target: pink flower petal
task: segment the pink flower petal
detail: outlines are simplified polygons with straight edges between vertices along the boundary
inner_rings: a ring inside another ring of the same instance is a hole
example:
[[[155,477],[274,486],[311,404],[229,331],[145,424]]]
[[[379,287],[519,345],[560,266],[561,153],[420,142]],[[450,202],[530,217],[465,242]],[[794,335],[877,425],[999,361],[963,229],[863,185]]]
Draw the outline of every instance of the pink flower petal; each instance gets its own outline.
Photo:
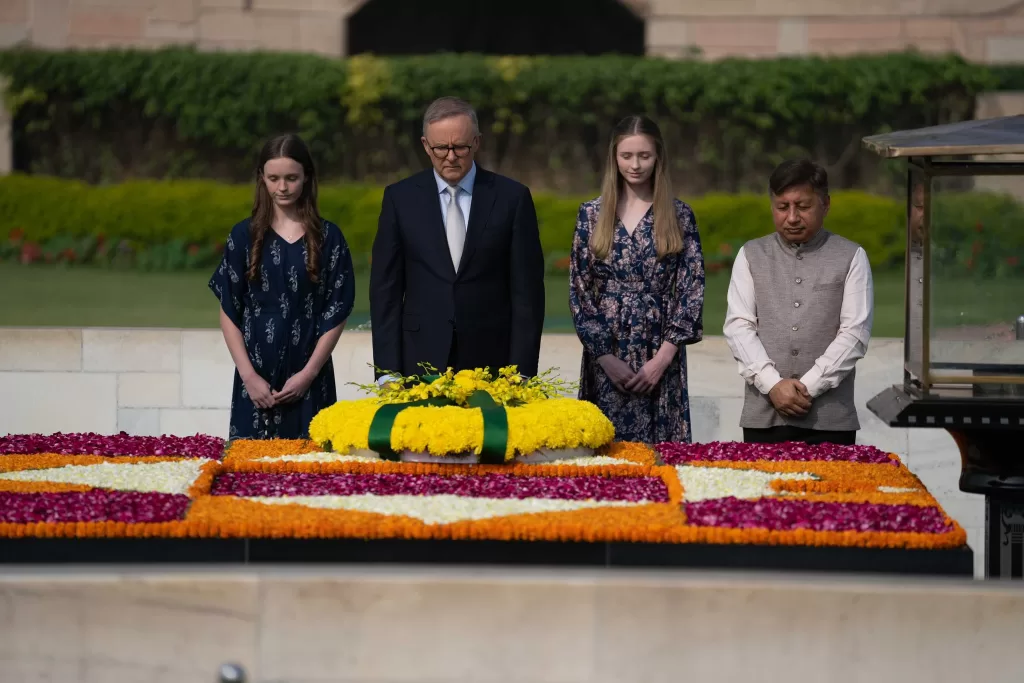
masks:
[[[948,523],[939,508],[908,505],[889,505],[866,503],[834,503],[764,498],[753,500],[739,499],[729,497],[686,503],[684,507],[689,525],[708,527],[743,528],[760,528],[782,531],[805,529],[817,531],[835,531],[944,533],[952,530],[952,525]]]
[[[188,496],[172,494],[97,490],[82,492],[27,493],[0,492],[0,522],[12,523],[57,522],[84,522],[107,521],[131,523],[164,522],[183,519],[191,500]]]
[[[11,435],[0,437],[0,454],[21,454],[54,453],[68,455],[129,456],[172,456],[221,459],[224,449],[224,440],[206,434],[186,437],[166,436],[157,437],[131,436],[122,432],[116,435],[102,435],[94,433],[70,433]]]
[[[656,477],[608,477],[592,476],[570,477],[515,476],[500,474],[471,475],[335,474],[295,474],[227,473],[215,479],[211,494],[245,497],[309,496],[326,495],[341,496],[367,494],[378,495],[451,495],[493,498],[543,498],[573,500],[604,500],[668,502],[668,491],[663,481]]]
[[[769,444],[730,442],[691,443],[658,443],[655,447],[666,464],[674,465],[700,461],[832,461],[899,465],[898,460],[892,458],[885,452],[875,447],[862,445],[848,446],[829,444],[810,445],[798,442]]]

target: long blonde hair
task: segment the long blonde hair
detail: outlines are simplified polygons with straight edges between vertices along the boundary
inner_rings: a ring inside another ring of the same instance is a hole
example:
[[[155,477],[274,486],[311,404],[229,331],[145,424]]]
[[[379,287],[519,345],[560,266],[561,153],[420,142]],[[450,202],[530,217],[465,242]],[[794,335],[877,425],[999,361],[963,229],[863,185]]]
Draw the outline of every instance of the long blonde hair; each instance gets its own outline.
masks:
[[[661,131],[655,122],[646,116],[632,115],[619,122],[612,131],[602,185],[600,209],[596,226],[591,236],[590,245],[595,257],[600,260],[606,259],[611,251],[617,220],[617,204],[624,180],[619,172],[616,158],[618,145],[623,138],[634,135],[646,135],[654,142],[656,155],[655,167],[653,173],[653,200],[654,238],[657,256],[659,260],[669,255],[681,252],[683,248],[683,238],[678,224],[664,141]]]

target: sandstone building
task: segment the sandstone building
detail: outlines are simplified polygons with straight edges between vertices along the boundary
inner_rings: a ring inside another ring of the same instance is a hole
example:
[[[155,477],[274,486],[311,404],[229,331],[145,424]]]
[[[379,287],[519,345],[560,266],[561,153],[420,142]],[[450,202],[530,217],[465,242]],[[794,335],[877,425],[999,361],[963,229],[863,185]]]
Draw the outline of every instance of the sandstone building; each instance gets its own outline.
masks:
[[[608,5],[616,0],[545,0],[542,15],[526,17],[532,27],[547,29],[548,41],[569,48],[588,28],[567,17],[568,7],[591,6],[585,21],[626,35],[619,51],[678,57],[698,50],[709,59],[732,55],[762,57],[784,54],[843,54],[899,50],[912,46],[926,52],[957,52],[972,60],[992,63],[1024,61],[1024,1],[1005,0],[620,0],[629,19],[621,20]],[[239,50],[256,49],[302,51],[338,56],[368,49],[386,55],[387,46],[373,35],[396,34],[404,19],[407,30],[431,31],[436,38],[435,50],[459,48],[447,39],[466,27],[447,25],[426,29],[420,19],[410,19],[410,8],[437,8],[424,0],[181,0],[0,0],[0,46],[23,43],[50,48],[81,48],[191,44],[207,50]],[[461,0],[481,14],[497,7],[494,0]],[[508,12],[529,12],[526,1],[502,5]],[[503,23],[510,34],[508,18],[492,21],[498,32]],[[533,44],[535,52],[551,51]]]

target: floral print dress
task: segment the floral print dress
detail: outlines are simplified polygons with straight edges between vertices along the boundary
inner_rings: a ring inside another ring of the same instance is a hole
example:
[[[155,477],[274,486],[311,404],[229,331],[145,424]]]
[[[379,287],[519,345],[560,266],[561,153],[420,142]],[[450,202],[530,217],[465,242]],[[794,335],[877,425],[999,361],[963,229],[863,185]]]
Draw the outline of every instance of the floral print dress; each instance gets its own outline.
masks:
[[[281,390],[288,379],[306,366],[320,337],[345,321],[354,307],[355,285],[351,255],[340,229],[325,220],[319,281],[314,284],[306,270],[306,248],[304,239],[290,244],[271,229],[264,239],[258,277],[252,282],[245,277],[250,265],[250,220],[235,225],[226,241],[223,259],[208,284],[220,302],[222,310],[242,332],[246,350],[255,370],[275,390]],[[256,408],[235,368],[229,431],[229,439],[307,438],[310,421],[316,413],[337,401],[333,364],[329,358],[302,398],[267,410]]]
[[[577,334],[583,345],[579,398],[596,404],[615,426],[616,440],[647,443],[691,441],[685,345],[701,341],[703,333],[702,319],[705,279],[702,252],[695,216],[688,205],[676,199],[676,213],[684,244],[682,252],[657,261],[651,208],[630,236],[622,222],[617,219],[611,254],[604,260],[597,260],[590,248],[590,237],[596,226],[601,202],[599,198],[580,205],[570,261],[570,305]],[[654,356],[665,340],[677,346],[678,352],[656,388],[647,396],[622,393],[616,389],[596,360],[604,354],[613,354],[637,371]]]

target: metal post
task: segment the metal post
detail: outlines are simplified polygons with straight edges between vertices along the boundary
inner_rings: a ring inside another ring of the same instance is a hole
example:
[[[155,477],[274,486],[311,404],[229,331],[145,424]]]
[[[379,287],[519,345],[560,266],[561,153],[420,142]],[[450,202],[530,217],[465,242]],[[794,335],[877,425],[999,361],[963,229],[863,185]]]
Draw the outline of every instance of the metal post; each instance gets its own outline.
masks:
[[[247,683],[247,677],[244,668],[237,664],[231,663],[222,664],[219,671],[218,683]]]
[[[1016,320],[1015,327],[1016,340],[1020,341],[1024,339],[1024,315],[1020,315]]]
[[[1003,579],[1020,580],[1024,579],[1024,506],[1018,501],[1010,501],[995,497],[986,494],[986,525],[985,576],[989,579]]]

